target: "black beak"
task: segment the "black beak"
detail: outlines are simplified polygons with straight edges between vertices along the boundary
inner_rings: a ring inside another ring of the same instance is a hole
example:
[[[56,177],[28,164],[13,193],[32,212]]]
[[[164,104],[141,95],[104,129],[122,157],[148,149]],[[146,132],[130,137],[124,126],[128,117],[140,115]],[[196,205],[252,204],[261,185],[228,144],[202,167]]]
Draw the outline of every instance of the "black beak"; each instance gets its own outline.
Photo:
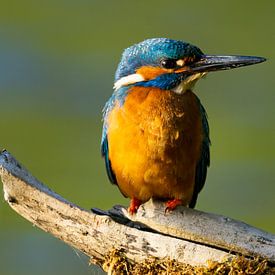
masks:
[[[266,61],[266,59],[262,57],[248,56],[237,56],[233,55],[229,56],[207,55],[203,55],[202,58],[190,65],[189,66],[191,74],[193,72],[208,72],[213,71],[226,70],[240,67],[245,66],[247,66],[259,63]]]

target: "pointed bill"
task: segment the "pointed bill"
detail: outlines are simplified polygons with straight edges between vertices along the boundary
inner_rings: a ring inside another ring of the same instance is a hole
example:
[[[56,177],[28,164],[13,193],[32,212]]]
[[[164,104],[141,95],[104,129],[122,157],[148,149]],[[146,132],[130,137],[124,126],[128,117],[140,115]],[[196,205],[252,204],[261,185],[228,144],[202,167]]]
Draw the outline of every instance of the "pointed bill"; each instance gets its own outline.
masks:
[[[226,70],[240,67],[245,66],[247,66],[259,63],[266,61],[266,59],[262,57],[250,56],[243,56],[231,55],[227,56],[211,55],[203,55],[201,59],[189,66],[189,70],[187,71],[194,72],[209,72],[213,71]]]

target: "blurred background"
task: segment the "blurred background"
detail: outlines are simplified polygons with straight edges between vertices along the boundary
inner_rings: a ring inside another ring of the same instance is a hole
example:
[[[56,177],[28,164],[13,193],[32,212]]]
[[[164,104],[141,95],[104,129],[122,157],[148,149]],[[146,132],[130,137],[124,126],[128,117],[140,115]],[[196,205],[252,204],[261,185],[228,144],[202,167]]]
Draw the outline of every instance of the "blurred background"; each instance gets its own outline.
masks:
[[[115,204],[128,204],[116,188],[108,182],[103,161],[100,156],[101,122],[101,111],[112,90],[114,73],[123,49],[134,43],[153,37],[166,37],[188,41],[200,47],[207,54],[234,54],[263,56],[268,58],[268,62],[254,66],[210,74],[196,86],[196,92],[207,110],[211,129],[211,163],[206,184],[199,197],[197,208],[201,210],[225,215],[245,222],[275,234],[275,124],[275,76],[275,46],[275,2],[271,0],[261,4],[257,1],[202,1],[139,1],[132,5],[130,1],[60,1],[2,0],[0,12],[0,128],[0,147],[8,150],[38,178],[67,199],[87,209],[94,207],[109,209]],[[55,274],[101,274],[100,270],[88,265],[87,258],[67,245],[36,228],[12,211],[1,198],[0,205],[0,274],[10,275]]]

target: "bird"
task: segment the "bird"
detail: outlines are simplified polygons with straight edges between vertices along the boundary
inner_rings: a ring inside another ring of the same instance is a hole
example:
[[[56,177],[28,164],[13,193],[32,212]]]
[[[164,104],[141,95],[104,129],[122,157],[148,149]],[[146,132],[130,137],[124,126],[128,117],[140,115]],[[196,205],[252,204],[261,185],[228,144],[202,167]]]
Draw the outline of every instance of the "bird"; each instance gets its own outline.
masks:
[[[207,114],[199,99],[193,91],[196,82],[210,72],[231,69],[263,62],[266,58],[254,56],[228,55],[206,55],[198,47],[186,42],[165,38],[150,38],[126,48],[123,53],[115,74],[114,87],[113,93],[103,108],[103,125],[101,145],[101,154],[104,159],[108,177],[111,183],[117,185],[121,193],[126,197],[130,198],[130,205],[127,211],[132,215],[136,213],[140,205],[152,198],[163,201],[166,206],[165,211],[173,211],[178,205],[194,208],[197,201],[198,195],[204,186],[206,180],[207,170],[210,164],[210,146],[209,127]]]

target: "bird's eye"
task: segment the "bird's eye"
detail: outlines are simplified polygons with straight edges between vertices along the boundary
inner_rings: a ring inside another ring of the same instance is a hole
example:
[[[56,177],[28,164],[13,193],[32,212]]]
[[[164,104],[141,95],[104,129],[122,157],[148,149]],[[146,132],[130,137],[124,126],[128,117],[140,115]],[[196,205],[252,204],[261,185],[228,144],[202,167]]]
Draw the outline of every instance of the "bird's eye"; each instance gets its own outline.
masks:
[[[161,60],[161,66],[166,69],[173,69],[177,67],[177,64],[175,59],[165,59]]]

